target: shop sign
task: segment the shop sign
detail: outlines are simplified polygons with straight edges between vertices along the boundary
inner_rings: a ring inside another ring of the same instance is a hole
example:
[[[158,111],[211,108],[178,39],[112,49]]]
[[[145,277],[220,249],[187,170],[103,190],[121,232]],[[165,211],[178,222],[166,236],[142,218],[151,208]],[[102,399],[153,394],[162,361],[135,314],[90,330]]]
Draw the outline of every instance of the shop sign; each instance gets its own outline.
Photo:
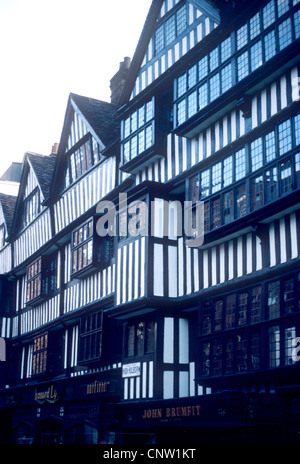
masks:
[[[183,418],[200,416],[201,406],[199,405],[188,405],[186,406],[181,406],[166,408],[162,408],[146,409],[145,408],[141,419],[162,419]]]
[[[35,389],[35,393],[34,400],[40,404],[47,402],[51,403],[55,403],[59,399],[58,394],[56,389],[54,385],[50,385],[47,389],[41,390]]]
[[[133,377],[141,375],[141,363],[133,363],[129,364],[124,364],[122,367],[122,377],[124,378]]]
[[[99,381],[95,380],[94,382],[86,385],[86,393],[87,395],[91,395],[98,394],[107,393],[109,389],[110,383],[109,381]]]

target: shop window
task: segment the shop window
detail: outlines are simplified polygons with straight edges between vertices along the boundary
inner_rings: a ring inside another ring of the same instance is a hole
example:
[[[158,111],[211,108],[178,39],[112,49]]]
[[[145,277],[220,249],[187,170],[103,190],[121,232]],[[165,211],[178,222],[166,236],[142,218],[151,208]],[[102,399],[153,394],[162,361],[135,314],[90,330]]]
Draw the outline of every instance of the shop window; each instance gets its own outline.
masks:
[[[102,311],[90,314],[81,318],[80,331],[80,347],[81,361],[84,362],[90,361],[101,358],[102,346],[102,321],[103,315]]]
[[[45,373],[47,369],[47,362],[48,340],[48,332],[38,337],[34,338],[33,344],[32,365],[32,375],[36,375]]]
[[[141,321],[127,326],[127,346],[126,353],[127,357],[139,356],[143,356],[147,354],[155,352],[156,323],[153,321]]]

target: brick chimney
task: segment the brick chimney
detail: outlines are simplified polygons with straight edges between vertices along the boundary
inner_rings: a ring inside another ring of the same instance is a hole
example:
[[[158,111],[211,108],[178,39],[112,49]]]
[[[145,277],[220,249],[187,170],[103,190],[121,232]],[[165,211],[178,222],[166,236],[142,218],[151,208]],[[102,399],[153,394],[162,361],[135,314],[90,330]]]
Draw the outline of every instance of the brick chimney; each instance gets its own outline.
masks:
[[[110,82],[111,96],[111,103],[117,106],[123,90],[124,88],[129,71],[131,61],[131,57],[125,57],[123,62],[120,63],[119,71],[114,75]]]

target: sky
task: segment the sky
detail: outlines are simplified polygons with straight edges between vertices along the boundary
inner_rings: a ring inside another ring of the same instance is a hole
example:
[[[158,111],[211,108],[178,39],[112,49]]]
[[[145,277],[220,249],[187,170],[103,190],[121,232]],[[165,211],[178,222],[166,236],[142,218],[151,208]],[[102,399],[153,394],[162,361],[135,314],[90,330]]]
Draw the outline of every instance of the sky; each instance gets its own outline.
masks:
[[[68,97],[71,92],[105,101],[110,101],[110,80],[118,70],[120,64],[126,56],[133,57],[148,12],[151,4],[150,0],[0,0],[0,177],[13,162],[21,162],[27,151],[49,155],[53,144],[60,141]]]

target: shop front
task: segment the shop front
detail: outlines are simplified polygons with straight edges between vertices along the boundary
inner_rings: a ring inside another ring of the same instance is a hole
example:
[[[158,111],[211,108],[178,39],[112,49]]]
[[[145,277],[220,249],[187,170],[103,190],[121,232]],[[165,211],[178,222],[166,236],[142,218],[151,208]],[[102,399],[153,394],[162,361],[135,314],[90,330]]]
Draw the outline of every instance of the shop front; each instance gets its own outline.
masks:
[[[95,444],[99,443],[107,428],[113,431],[117,424],[112,405],[120,401],[118,375],[117,369],[109,372],[105,372],[54,381],[41,383],[34,385],[4,390],[0,393],[1,409],[10,419],[11,430],[8,442],[15,444]]]
[[[283,431],[282,415],[283,411],[279,400],[276,395],[257,395],[235,392],[223,392],[219,394],[172,400],[120,404],[121,423],[119,436],[117,437],[118,443],[154,443],[158,445],[196,445],[212,443],[224,444],[241,442],[242,443],[276,442],[281,438]]]

